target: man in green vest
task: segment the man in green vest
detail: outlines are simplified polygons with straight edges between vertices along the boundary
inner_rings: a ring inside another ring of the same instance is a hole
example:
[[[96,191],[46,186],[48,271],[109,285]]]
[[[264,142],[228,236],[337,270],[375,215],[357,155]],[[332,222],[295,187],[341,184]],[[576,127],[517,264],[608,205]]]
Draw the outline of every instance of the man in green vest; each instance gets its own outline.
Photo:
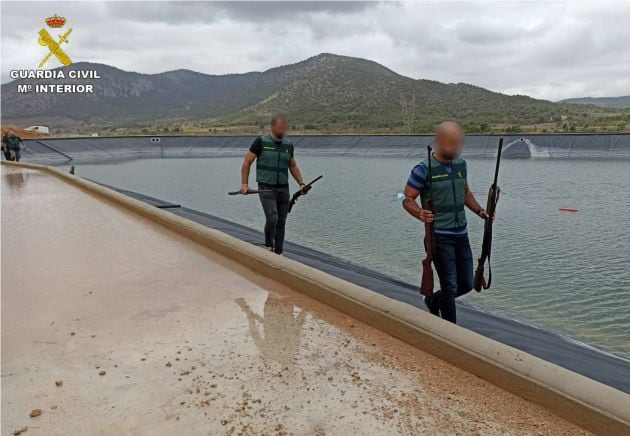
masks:
[[[21,157],[21,147],[23,146],[23,142],[21,138],[15,134],[14,130],[9,130],[8,134],[2,136],[2,149],[8,161],[9,160],[20,161]]]
[[[288,129],[288,121],[285,115],[276,115],[271,119],[270,134],[259,137],[253,142],[245,156],[241,171],[242,179],[241,194],[248,194],[250,190],[248,183],[251,164],[256,160],[256,179],[259,191],[266,191],[259,193],[260,199],[266,219],[264,230],[266,248],[278,254],[282,254],[290,196],[289,191],[289,171],[302,190],[305,186],[294,156],[294,150],[293,143],[285,136]]]
[[[456,324],[456,311],[455,298],[469,292],[473,287],[473,257],[468,237],[467,222],[465,211],[466,206],[483,220],[490,218],[474,197],[467,184],[467,166],[465,161],[460,158],[464,136],[464,132],[460,125],[454,122],[444,122],[436,129],[434,153],[430,160],[432,178],[428,180],[429,158],[414,167],[405,187],[403,205],[407,212],[424,223],[433,222],[435,251],[433,257],[434,264],[438,275],[441,289],[434,293],[432,297],[425,297],[425,302],[431,313]],[[418,205],[416,199],[420,196],[423,207],[431,191],[434,213]]]

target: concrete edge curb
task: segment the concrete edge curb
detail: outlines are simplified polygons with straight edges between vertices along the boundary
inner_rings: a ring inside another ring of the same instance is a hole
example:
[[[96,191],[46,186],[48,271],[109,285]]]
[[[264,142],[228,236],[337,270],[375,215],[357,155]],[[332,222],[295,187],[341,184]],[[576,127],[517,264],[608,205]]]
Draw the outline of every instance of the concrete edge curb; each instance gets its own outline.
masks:
[[[549,410],[569,421],[598,434],[630,435],[630,395],[548,362],[460,327],[444,321],[410,305],[394,300],[297,262],[268,252],[263,249],[144,203],[89,181],[71,175],[56,168],[33,164],[3,162],[2,165],[28,168],[43,171],[163,226],[244,265],[258,273],[280,282],[397,338],[417,348],[444,360],[501,388]]]

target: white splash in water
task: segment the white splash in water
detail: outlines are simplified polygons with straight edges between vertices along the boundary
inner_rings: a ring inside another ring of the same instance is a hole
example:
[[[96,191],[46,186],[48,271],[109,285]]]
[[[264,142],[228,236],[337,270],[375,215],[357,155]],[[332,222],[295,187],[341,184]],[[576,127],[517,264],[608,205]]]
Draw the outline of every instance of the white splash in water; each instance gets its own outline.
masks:
[[[504,147],[503,152],[504,153],[511,147],[515,144],[524,143],[527,147],[529,151],[531,158],[551,158],[551,152],[548,147],[539,146],[535,144],[530,140],[526,138],[519,138],[509,143]]]

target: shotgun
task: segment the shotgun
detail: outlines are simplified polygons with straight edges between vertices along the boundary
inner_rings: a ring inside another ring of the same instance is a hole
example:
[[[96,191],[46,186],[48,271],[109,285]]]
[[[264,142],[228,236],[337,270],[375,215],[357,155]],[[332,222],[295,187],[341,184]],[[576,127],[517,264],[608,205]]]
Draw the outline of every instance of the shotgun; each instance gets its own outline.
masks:
[[[421,261],[422,271],[420,289],[421,294],[429,297],[433,295],[434,281],[434,277],[432,265],[435,247],[434,242],[434,226],[433,221],[429,223],[424,223],[425,230],[424,239],[424,244],[426,253],[426,257]],[[431,159],[432,157],[432,150],[431,146],[427,146],[428,164],[428,175],[427,179],[429,183],[429,193],[428,198],[424,201],[423,208],[428,210],[434,213],[433,204],[432,173]]]
[[[322,178],[323,178],[323,175],[320,175],[320,176],[316,178],[309,183],[307,184],[301,189],[294,194],[293,195],[289,203],[288,210],[289,214],[291,212],[294,205],[300,196],[301,196],[307,193],[311,189],[313,184]]]
[[[493,184],[490,187],[487,201],[486,212],[489,217],[485,222],[484,227],[484,232],[481,255],[478,260],[478,263],[474,279],[474,288],[478,293],[483,289],[489,289],[492,280],[491,265],[491,250],[492,240],[493,222],[492,217],[494,216],[500,193],[500,189],[497,184],[503,144],[503,138],[500,138],[499,143]],[[484,277],[485,261],[488,260],[488,278],[487,283]]]
[[[228,195],[234,196],[235,195],[246,195],[262,193],[268,192],[272,192],[272,190],[248,190],[246,194],[241,194],[240,191],[234,191],[228,192]]]

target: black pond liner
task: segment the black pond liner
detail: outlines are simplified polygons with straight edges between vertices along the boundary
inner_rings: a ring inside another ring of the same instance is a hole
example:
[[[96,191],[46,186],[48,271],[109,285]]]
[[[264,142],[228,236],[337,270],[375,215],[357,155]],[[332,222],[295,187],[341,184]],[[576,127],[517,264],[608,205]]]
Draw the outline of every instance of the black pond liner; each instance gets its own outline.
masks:
[[[253,140],[253,136],[135,136],[125,137],[43,138],[25,141],[26,148],[23,152],[24,160],[32,162],[59,165],[78,163],[125,161],[132,159],[158,157],[165,158],[241,156]],[[511,158],[630,158],[630,134],[612,134],[529,134],[525,135],[511,134],[501,135],[504,139],[503,157]],[[406,136],[402,135],[324,135],[302,136],[290,136],[300,154],[358,156],[422,157],[426,156],[426,146],[433,144],[433,135]],[[493,158],[496,154],[499,136],[470,134],[465,137],[464,157],[482,157]]]
[[[458,324],[484,336],[518,349],[630,394],[630,360],[607,353],[561,335],[477,309],[458,301]],[[342,279],[392,298],[426,310],[420,299],[416,284],[411,284],[313,249],[285,241],[284,256]],[[205,226],[225,233],[246,242],[262,246],[264,239],[262,232],[214,216],[141,194],[109,186],[108,187],[121,193]]]

